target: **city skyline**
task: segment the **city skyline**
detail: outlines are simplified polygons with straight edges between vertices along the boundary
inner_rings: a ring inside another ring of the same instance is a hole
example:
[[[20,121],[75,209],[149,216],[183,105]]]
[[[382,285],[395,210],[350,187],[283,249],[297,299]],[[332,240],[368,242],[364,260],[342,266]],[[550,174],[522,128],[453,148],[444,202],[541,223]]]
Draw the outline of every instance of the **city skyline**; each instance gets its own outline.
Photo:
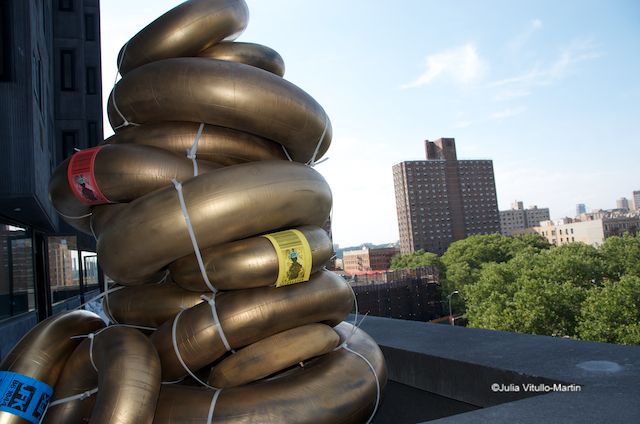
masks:
[[[305,89],[324,107],[333,122],[334,138],[326,162],[317,166],[334,191],[333,233],[335,242],[343,246],[397,241],[398,231],[393,189],[392,164],[422,158],[422,140],[452,137],[459,141],[459,159],[493,159],[499,208],[506,209],[516,199],[550,208],[552,219],[573,215],[576,203],[585,203],[589,209],[615,207],[615,200],[639,188],[631,173],[640,152],[636,106],[640,91],[635,75],[640,74],[640,59],[631,53],[640,48],[640,29],[634,24],[640,16],[640,5],[627,1],[599,4],[595,2],[539,2],[534,5],[514,5],[504,1],[443,3],[410,1],[400,5],[381,2],[324,2],[320,4],[287,1],[248,2],[252,18],[240,41],[256,41],[272,47],[282,55],[287,66],[285,78]],[[139,29],[181,1],[108,1],[102,2],[103,66],[104,102],[112,88],[117,50]],[[105,124],[105,137],[112,132]]]

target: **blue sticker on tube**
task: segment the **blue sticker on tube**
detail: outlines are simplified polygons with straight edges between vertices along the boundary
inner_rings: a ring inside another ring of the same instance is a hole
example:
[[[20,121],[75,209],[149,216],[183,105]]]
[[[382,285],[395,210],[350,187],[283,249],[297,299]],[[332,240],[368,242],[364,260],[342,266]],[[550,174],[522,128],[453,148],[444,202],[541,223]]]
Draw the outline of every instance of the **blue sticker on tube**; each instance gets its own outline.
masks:
[[[52,387],[44,383],[33,378],[9,371],[0,371],[0,411],[8,412],[35,424],[39,423],[45,412],[50,399],[53,393]]]

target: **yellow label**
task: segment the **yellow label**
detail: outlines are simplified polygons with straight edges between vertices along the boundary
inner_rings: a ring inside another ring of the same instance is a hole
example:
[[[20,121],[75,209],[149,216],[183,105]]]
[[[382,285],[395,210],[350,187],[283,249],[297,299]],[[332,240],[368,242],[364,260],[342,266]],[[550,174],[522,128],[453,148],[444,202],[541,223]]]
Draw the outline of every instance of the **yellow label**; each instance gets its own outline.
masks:
[[[276,283],[276,287],[280,287],[288,285],[307,281],[309,280],[312,266],[312,256],[310,246],[304,234],[298,230],[293,229],[264,235],[272,244],[276,250],[279,266],[278,277]]]

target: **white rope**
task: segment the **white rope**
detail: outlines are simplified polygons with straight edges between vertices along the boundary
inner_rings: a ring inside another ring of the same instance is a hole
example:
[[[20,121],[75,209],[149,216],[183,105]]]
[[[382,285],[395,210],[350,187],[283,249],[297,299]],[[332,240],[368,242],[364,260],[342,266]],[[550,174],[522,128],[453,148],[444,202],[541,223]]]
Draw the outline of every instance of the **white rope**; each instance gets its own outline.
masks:
[[[375,405],[373,411],[371,415],[367,421],[367,424],[370,423],[375,415],[379,405],[380,397],[380,387],[379,383],[378,376],[373,366],[370,361],[361,354],[351,349],[347,346],[344,346],[344,349],[356,355],[365,361],[368,366],[374,375],[376,386],[376,400]]]
[[[120,72],[121,65],[125,55],[128,44],[128,41],[123,48],[122,54],[119,61],[117,71],[114,80],[112,92],[112,103],[118,115],[122,118],[123,122],[122,124],[114,128],[114,131],[119,129],[130,125],[134,126],[138,126],[140,125],[133,122],[128,121],[126,117],[122,114],[118,107],[116,103],[115,96],[116,92],[115,90],[118,79],[118,75]]]
[[[349,335],[346,337],[344,342],[337,346],[334,350],[335,351],[347,346],[352,337],[353,337],[364,321],[367,316],[369,312],[368,311],[358,323],[358,317],[359,311],[357,299],[355,292],[353,288],[349,283],[345,281],[351,290],[353,296],[355,308],[354,320],[352,325],[353,327]]]
[[[330,159],[330,157],[326,157],[318,161],[314,162],[312,166],[316,166]]]
[[[215,293],[210,297],[203,295],[199,296],[204,300],[208,302],[211,308],[213,318],[218,330],[221,339],[224,345],[226,350],[234,352],[229,343],[224,332],[223,328],[218,316],[216,307],[215,298]]]
[[[190,220],[183,194],[182,184],[174,178],[171,180],[177,192],[182,212],[193,247],[197,260],[201,274],[206,285],[213,294],[217,293],[217,289],[213,286],[208,277],[202,258],[200,250],[198,246],[193,227]]]
[[[126,327],[144,330],[150,331],[154,331],[158,329],[155,327],[150,327],[137,325],[129,324],[116,324],[108,327],[106,328],[117,327]]]
[[[103,311],[111,323],[119,324],[117,320],[113,316],[110,309],[109,300],[109,295],[110,291],[108,288],[108,282],[105,278],[104,283],[104,302],[106,306],[106,308],[103,307]],[[125,288],[122,286],[117,288]],[[115,291],[115,289],[112,290]]]
[[[289,161],[293,161],[285,146],[283,145],[281,145],[282,148],[286,156]]]
[[[69,216],[57,211],[58,214],[65,218],[72,219],[80,219],[88,217],[92,215],[92,212],[90,212],[84,215],[78,216]]]
[[[184,377],[173,381],[166,381],[168,382],[162,381],[161,384],[166,385],[168,385],[177,384],[181,382],[185,379]]]
[[[84,335],[71,336],[70,339],[88,338],[90,340],[89,351],[89,356],[91,364],[95,371],[98,372],[98,370],[95,364],[92,353],[95,336],[108,327],[105,327],[100,330],[94,333],[93,332],[88,334]]]
[[[213,415],[217,401],[222,389],[219,389],[214,392],[209,409],[207,420],[207,424],[212,424],[213,422]]]
[[[329,119],[327,115],[325,115],[325,123],[323,131],[321,136],[319,139],[313,154],[311,158],[306,164],[312,167],[316,165],[317,163],[321,163],[315,161],[316,158],[324,138],[326,134],[327,128],[328,130]]]
[[[193,164],[194,172],[194,177],[198,175],[198,165],[196,160],[196,156],[198,147],[199,140],[202,134],[205,124],[201,123],[198,130],[197,134],[191,148],[187,152],[187,158],[191,159]]]
[[[93,395],[98,392],[98,388],[97,387],[95,388],[87,391],[74,395],[64,398],[56,400],[52,402],[48,405],[49,408],[57,405],[69,402],[76,400],[83,400]]]
[[[98,240],[96,234],[94,230],[93,223],[94,214],[93,216],[92,212],[90,217],[89,224],[91,233],[93,236],[95,241],[97,241]]]
[[[81,304],[73,309],[73,310],[77,310],[87,305],[88,304],[108,295],[109,294],[124,288],[124,286],[120,286],[107,290],[100,294]]]
[[[173,321],[172,328],[172,343],[174,351],[179,362],[185,371],[193,378],[202,385],[209,388],[215,390],[219,390],[203,381],[194,374],[188,367],[182,358],[177,345],[177,337],[176,333],[177,325],[179,319],[184,310],[181,310],[175,317]]]

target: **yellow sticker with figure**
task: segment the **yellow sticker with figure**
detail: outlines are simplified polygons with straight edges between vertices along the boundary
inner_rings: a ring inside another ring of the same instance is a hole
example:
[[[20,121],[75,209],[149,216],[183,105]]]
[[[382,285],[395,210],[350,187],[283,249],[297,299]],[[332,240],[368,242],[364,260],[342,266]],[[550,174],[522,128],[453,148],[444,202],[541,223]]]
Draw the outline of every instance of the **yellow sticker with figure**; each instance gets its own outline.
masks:
[[[309,281],[312,265],[312,258],[311,249],[308,241],[302,232],[298,230],[293,229],[264,235],[272,244],[276,250],[279,266],[278,277],[276,283],[276,287],[280,287],[297,283]]]

